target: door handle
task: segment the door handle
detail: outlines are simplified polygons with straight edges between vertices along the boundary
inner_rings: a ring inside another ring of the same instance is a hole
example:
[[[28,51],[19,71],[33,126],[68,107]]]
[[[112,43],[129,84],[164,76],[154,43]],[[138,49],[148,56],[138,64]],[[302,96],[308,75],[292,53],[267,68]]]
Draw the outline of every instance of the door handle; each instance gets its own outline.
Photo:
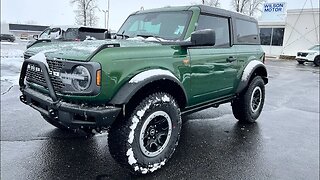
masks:
[[[229,57],[225,60],[230,63],[237,60],[237,58],[232,56]]]

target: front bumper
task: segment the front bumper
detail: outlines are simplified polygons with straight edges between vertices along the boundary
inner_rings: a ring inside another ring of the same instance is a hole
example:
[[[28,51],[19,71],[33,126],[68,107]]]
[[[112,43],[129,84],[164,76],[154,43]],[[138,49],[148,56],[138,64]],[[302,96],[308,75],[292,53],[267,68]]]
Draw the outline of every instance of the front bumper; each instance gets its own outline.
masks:
[[[305,57],[296,57],[296,61],[309,62],[313,62],[313,58],[312,60],[308,59]]]
[[[317,55],[318,54],[311,54],[313,55],[309,54],[306,56],[296,56],[296,60],[298,61],[309,62],[314,62],[314,60]]]
[[[19,81],[20,89],[22,93],[20,100],[24,103],[30,106],[40,112],[44,116],[58,122],[63,125],[72,129],[87,127],[94,128],[109,127],[114,121],[117,117],[121,110],[121,108],[113,106],[87,106],[71,103],[65,102],[59,99],[58,98],[53,88],[48,71],[45,65],[41,62],[29,60],[25,60],[22,67]],[[47,86],[49,92],[49,96],[41,93],[28,87],[24,84],[24,80],[26,75],[27,65],[30,63],[36,63],[42,70]]]

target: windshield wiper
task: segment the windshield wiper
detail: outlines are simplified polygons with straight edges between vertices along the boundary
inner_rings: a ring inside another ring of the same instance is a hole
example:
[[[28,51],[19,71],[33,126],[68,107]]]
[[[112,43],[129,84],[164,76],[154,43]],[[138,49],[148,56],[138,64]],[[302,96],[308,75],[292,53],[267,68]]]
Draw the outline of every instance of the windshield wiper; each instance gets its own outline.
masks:
[[[120,34],[121,33],[116,33],[116,36],[121,36],[123,38],[121,39],[130,38],[130,36],[124,34],[125,31],[124,31]]]

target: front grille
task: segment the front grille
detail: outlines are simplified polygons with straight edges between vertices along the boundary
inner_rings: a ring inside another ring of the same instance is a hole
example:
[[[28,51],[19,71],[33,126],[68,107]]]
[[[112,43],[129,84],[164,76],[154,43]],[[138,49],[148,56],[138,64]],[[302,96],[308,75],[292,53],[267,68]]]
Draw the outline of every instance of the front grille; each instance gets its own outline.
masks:
[[[306,57],[308,54],[309,53],[298,52],[297,55],[302,57]]]
[[[53,60],[47,60],[48,65],[51,71],[58,72],[60,72],[63,67],[63,63],[61,61]]]
[[[29,66],[28,70],[27,68],[26,79],[27,81],[31,82],[47,87],[47,85],[43,75],[42,71],[38,65],[36,64],[31,64],[30,62]],[[64,87],[64,85],[60,77],[55,76],[51,74],[49,74],[50,78],[54,88],[54,90],[58,91],[62,91],[62,90]],[[63,67],[63,63],[59,61],[53,60],[48,60],[47,58],[47,61],[50,71],[56,72],[60,72]]]

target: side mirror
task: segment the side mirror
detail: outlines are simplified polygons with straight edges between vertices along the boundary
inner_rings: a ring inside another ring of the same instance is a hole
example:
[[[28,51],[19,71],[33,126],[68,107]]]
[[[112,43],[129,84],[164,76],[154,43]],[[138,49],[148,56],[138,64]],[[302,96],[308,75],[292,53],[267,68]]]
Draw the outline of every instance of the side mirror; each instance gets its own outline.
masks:
[[[191,34],[191,40],[192,46],[214,46],[215,44],[215,31],[212,29],[203,29],[205,30],[200,30],[196,31]]]
[[[39,36],[37,35],[33,35],[33,38],[36,40],[38,40]]]

